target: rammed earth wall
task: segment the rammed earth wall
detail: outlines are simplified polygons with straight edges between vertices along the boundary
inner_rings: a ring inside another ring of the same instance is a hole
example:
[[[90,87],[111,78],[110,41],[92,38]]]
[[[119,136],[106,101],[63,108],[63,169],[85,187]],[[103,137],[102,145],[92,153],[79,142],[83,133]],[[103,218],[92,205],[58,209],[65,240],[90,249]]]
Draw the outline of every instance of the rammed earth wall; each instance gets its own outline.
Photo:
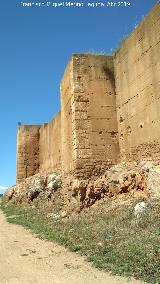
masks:
[[[86,54],[74,54],[68,64],[61,82],[61,112],[48,124],[36,126],[20,126],[18,130],[17,149],[17,182],[21,181],[27,177],[36,174],[37,172],[50,171],[58,168],[62,169],[63,177],[72,176],[79,179],[85,179],[91,176],[100,174],[113,164],[115,164],[120,160],[138,160],[146,158],[158,159],[160,152],[160,133],[159,129],[160,125],[160,3],[158,2],[150,13],[122,44],[115,56],[110,56]]]
[[[160,3],[158,3],[149,14],[124,42],[122,44],[116,55],[114,62],[117,100],[116,99],[117,109],[117,116],[119,132],[121,159],[127,159],[138,160],[144,158],[158,158],[160,151],[160,69]]]
[[[91,174],[103,172],[108,166],[117,162],[119,155],[118,134],[118,130],[116,114],[116,108],[115,85],[114,76],[113,57],[109,56],[95,55],[80,55],[74,54],[66,70],[63,78],[61,82],[61,109],[62,115],[61,119],[62,129],[62,167],[65,174],[71,173],[78,178],[88,178]]]

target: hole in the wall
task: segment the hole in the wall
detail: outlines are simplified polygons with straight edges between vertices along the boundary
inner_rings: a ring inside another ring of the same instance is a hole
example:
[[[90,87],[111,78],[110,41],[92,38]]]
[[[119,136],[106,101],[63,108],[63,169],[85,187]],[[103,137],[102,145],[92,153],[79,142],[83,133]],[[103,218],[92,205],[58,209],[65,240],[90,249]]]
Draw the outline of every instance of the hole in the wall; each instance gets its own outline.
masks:
[[[122,116],[120,116],[120,122],[121,124],[124,120]]]
[[[111,92],[107,92],[107,96],[108,95],[112,96],[114,94]]]
[[[141,122],[140,124],[140,128],[142,129],[143,128],[143,124]]]
[[[112,138],[115,138],[117,136],[117,132],[113,131],[111,133]]]
[[[127,132],[129,135],[132,131],[130,126],[127,126]]]

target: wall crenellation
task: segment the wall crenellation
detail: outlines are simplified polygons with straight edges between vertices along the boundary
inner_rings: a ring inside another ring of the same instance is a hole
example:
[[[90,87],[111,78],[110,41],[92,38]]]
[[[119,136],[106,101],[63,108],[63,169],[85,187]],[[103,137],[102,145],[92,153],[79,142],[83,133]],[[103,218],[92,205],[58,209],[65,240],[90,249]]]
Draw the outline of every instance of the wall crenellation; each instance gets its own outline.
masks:
[[[36,126],[20,126],[18,130],[17,149],[17,182],[21,181],[27,177],[43,171],[51,171],[57,169],[61,169],[64,178],[71,177],[81,179],[87,179],[94,175],[98,175],[102,173],[109,167],[121,160],[157,159],[160,151],[160,134],[159,130],[160,122],[160,9],[160,3],[157,3],[149,14],[124,42],[114,56],[97,55],[89,54],[73,54],[67,66],[60,84],[61,96],[61,112],[57,114],[50,123]]]

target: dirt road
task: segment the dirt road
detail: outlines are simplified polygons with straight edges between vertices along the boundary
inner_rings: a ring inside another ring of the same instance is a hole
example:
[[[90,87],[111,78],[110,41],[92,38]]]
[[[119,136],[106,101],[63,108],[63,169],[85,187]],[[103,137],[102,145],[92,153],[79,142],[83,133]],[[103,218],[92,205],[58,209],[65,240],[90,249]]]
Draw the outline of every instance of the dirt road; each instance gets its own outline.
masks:
[[[111,276],[107,273],[99,271],[91,266],[91,264],[86,262],[84,258],[79,256],[75,253],[70,252],[66,249],[54,243],[38,239],[29,232],[20,226],[7,223],[2,211],[0,209],[0,284],[60,284],[132,284],[140,284],[143,282],[132,280],[128,281],[124,278]]]

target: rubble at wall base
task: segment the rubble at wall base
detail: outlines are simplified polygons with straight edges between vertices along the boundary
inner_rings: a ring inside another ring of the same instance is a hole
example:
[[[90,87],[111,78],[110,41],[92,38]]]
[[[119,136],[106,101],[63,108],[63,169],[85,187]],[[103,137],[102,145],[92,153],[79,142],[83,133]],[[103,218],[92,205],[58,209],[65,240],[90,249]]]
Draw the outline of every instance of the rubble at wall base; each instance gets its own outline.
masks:
[[[42,199],[49,203],[50,202],[52,203],[55,198],[59,198],[60,206],[63,211],[68,212],[74,211],[78,212],[95,204],[99,200],[110,198],[117,198],[121,197],[136,198],[143,197],[144,199],[149,198],[160,197],[160,165],[152,161],[148,161],[144,160],[139,163],[134,162],[122,162],[112,167],[102,175],[97,177],[93,177],[89,180],[74,179],[70,176],[68,176],[68,185],[62,182],[61,174],[56,172],[39,174],[28,178],[23,182],[14,186],[6,191],[5,197],[10,203],[17,204],[30,204],[37,199]]]

